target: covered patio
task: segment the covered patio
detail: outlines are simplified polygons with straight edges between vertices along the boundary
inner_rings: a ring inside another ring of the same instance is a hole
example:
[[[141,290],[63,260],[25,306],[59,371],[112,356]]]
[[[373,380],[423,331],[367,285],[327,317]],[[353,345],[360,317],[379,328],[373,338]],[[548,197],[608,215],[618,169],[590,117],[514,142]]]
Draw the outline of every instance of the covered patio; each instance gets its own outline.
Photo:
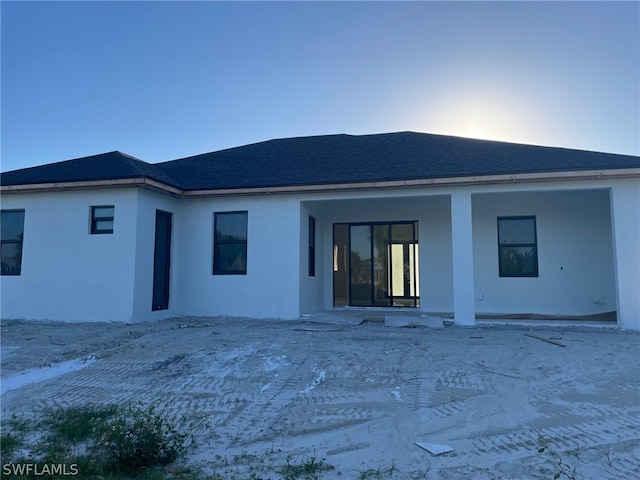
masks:
[[[307,198],[301,202],[301,223],[303,230],[309,218],[313,219],[313,232],[302,236],[301,243],[308,243],[313,234],[314,276],[306,271],[305,253],[312,256],[311,250],[303,248],[300,301],[301,315],[322,311],[402,312],[450,317],[457,325],[472,325],[479,321],[529,320],[534,322],[561,321],[583,321],[627,327],[620,319],[619,302],[633,309],[633,298],[617,287],[625,253],[629,256],[629,245],[616,245],[616,218],[631,218],[631,212],[617,200],[626,190],[614,188],[596,188],[584,181],[580,184],[557,184],[461,187],[447,191],[440,188],[336,193],[334,198]],[[630,325],[639,320],[629,317],[626,322]]]

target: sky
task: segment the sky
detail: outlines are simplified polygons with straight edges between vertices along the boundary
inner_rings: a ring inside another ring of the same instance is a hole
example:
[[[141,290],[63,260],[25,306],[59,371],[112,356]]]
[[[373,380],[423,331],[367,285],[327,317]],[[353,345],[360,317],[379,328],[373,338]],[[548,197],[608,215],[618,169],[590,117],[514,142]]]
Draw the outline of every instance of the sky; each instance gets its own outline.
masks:
[[[276,138],[342,133],[355,134],[414,131],[635,155],[640,155],[640,2],[102,2],[21,2],[1,1],[1,168],[5,171],[117,150],[153,163]]]

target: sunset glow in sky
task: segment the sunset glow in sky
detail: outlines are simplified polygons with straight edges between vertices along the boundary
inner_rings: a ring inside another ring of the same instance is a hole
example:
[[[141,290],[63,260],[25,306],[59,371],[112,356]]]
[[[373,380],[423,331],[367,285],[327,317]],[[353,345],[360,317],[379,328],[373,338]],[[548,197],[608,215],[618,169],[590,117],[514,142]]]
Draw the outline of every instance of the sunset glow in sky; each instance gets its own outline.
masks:
[[[116,150],[120,150],[153,163],[274,138],[340,133],[365,134],[408,130],[637,155],[640,150],[640,2],[89,2],[1,2],[2,171]]]

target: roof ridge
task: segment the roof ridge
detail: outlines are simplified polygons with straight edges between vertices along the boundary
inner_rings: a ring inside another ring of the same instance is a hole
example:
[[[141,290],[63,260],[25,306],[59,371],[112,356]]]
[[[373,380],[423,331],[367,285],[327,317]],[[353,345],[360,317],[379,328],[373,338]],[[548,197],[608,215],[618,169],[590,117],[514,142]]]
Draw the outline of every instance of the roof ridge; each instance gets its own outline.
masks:
[[[211,155],[212,154],[219,154],[240,149],[247,147],[253,147],[258,145],[298,139],[308,139],[324,137],[363,137],[369,135],[373,136],[382,134],[358,134],[358,135],[343,133],[337,133],[333,134],[303,135],[300,136],[290,137],[273,138],[265,140],[262,140],[246,144],[233,146],[207,152],[200,153],[163,161],[153,165],[165,165],[174,162],[190,159],[194,159],[198,157]]]
[[[151,165],[147,162],[146,161],[122,151],[118,150],[116,150],[112,152],[109,153],[117,153],[129,159],[134,160],[138,162],[140,162]]]
[[[123,159],[131,170],[133,174],[152,179],[175,186],[182,187],[180,181],[173,175],[165,171],[157,164],[150,163],[131,155],[120,151],[116,151]]]

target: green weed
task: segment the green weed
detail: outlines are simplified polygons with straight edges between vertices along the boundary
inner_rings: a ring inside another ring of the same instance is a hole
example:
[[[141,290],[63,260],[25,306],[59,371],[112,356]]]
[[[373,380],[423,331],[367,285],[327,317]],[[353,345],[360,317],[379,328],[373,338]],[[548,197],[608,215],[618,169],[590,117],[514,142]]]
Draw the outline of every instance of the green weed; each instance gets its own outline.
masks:
[[[122,409],[115,405],[108,405],[106,406],[78,406],[61,409],[50,409],[45,411],[41,425],[52,437],[69,442],[80,442],[89,439],[95,432],[97,428],[104,428],[107,422],[118,414]]]
[[[155,405],[148,406],[138,404],[126,406],[109,405],[103,406],[91,405],[45,410],[36,418],[11,418],[2,424],[8,430],[2,433],[0,457],[3,468],[0,474],[1,479],[32,480],[68,480],[69,473],[54,472],[43,476],[42,471],[55,465],[65,465],[67,472],[72,471],[75,479],[82,480],[319,480],[342,475],[326,459],[313,456],[287,457],[283,465],[281,460],[283,452],[273,445],[263,453],[254,454],[244,451],[230,459],[218,455],[212,465],[216,471],[209,475],[188,466],[175,467],[175,462],[193,446],[199,433],[209,428],[208,423],[193,415],[177,418]],[[361,479],[372,480],[389,478],[395,471],[394,465],[386,468],[371,469],[361,472]],[[37,467],[35,472],[11,472],[3,467],[7,465],[29,465]]]
[[[304,461],[300,463],[292,463],[293,457],[289,455],[286,459],[286,464],[279,469],[279,474],[282,475],[283,480],[295,480],[299,479],[310,480],[318,480],[322,478],[321,476],[322,472],[335,470],[334,466],[326,463],[324,458],[319,460],[314,457],[309,457]]]
[[[100,421],[94,432],[100,434],[92,449],[103,459],[108,470],[130,474],[152,467],[160,465],[167,465],[173,462],[185,453],[188,434],[182,432],[176,423],[176,419],[167,415],[166,411],[158,410],[153,406],[149,407],[136,406],[129,409],[117,411],[112,418],[105,423]]]
[[[563,460],[559,452],[553,448],[548,439],[539,432],[537,432],[538,436],[538,445],[539,443],[538,453],[545,453],[549,454],[554,464],[555,474],[554,472],[553,480],[557,480],[563,477],[569,480],[576,480],[577,476],[576,467],[571,466]],[[580,451],[578,448],[569,453],[578,458]]]
[[[369,469],[359,472],[359,480],[381,480],[389,478],[395,472],[396,468],[394,464],[390,466],[385,468],[379,467],[376,469]]]
[[[86,406],[46,410],[38,421],[23,421],[13,418],[6,422],[10,431],[3,434],[0,455],[2,464],[35,466],[35,471],[18,473],[3,469],[1,478],[65,478],[65,475],[51,474],[43,477],[42,472],[52,465],[64,465],[75,470],[79,478],[103,480],[114,480],[122,478],[134,478],[138,480],[154,480],[167,478],[167,473],[161,469],[182,456],[195,441],[194,419],[191,424],[184,418],[178,419],[155,406],[136,405],[124,407],[112,405],[104,406]],[[198,422],[201,428],[206,428],[206,423]]]

